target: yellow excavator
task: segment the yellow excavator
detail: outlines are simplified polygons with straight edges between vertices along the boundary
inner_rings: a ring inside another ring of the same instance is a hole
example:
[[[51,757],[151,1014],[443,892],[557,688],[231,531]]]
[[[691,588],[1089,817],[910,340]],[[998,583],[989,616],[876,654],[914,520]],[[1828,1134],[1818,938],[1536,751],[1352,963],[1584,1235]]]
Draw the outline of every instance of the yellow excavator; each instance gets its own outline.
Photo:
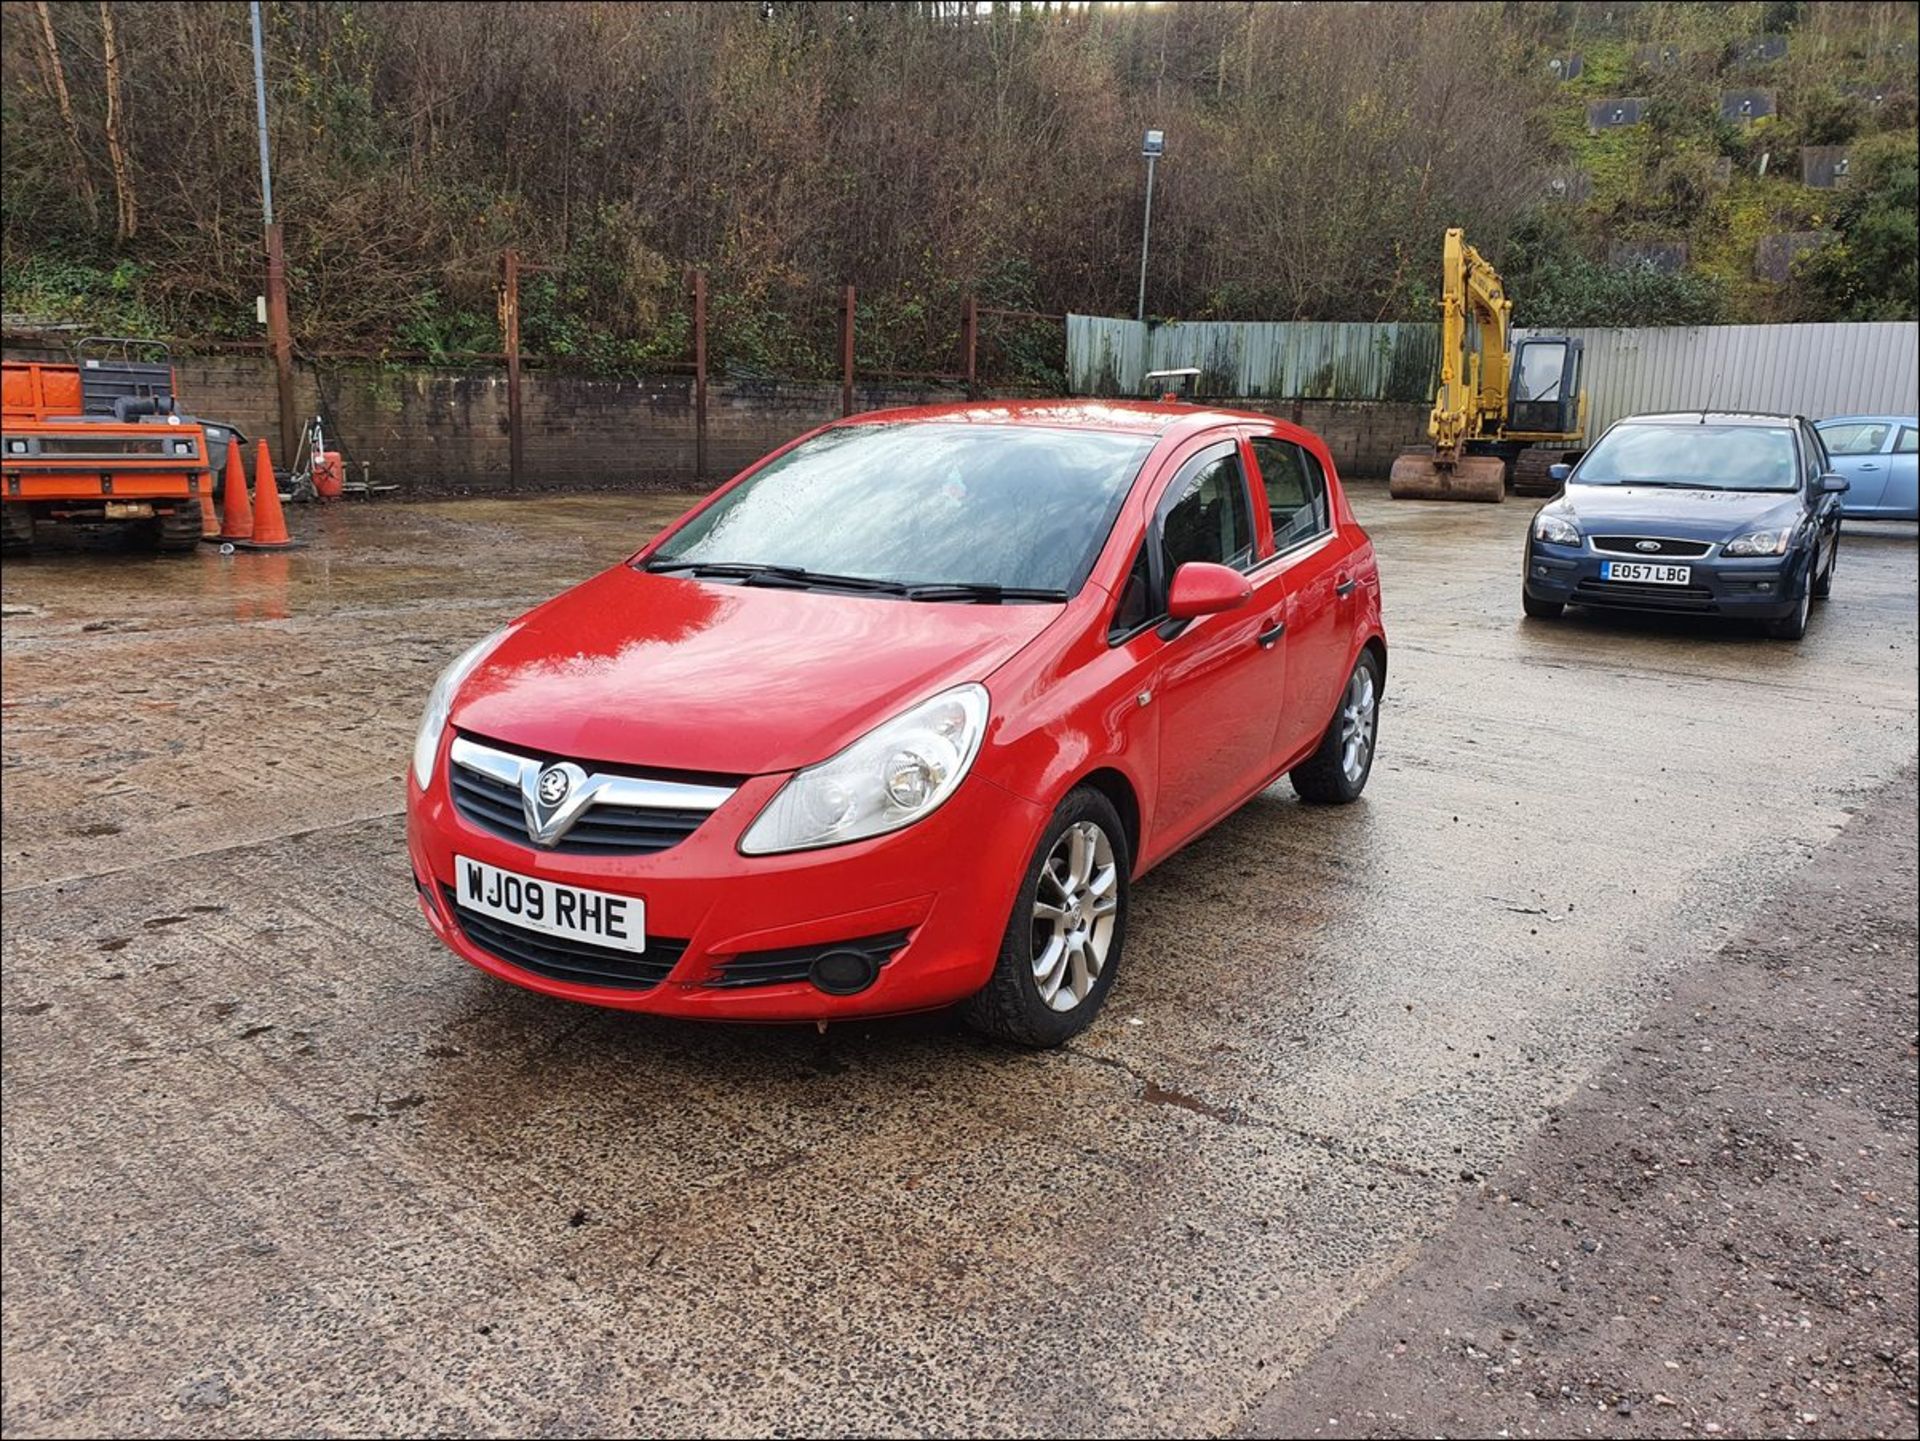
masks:
[[[1432,446],[1403,453],[1391,467],[1389,493],[1393,498],[1502,501],[1509,481],[1522,494],[1550,494],[1559,487],[1549,474],[1551,465],[1576,461],[1584,449],[1588,405],[1580,383],[1582,342],[1566,337],[1532,336],[1514,345],[1511,338],[1511,305],[1498,272],[1466,241],[1463,230],[1454,227],[1445,233],[1443,271],[1441,375],[1429,424]]]

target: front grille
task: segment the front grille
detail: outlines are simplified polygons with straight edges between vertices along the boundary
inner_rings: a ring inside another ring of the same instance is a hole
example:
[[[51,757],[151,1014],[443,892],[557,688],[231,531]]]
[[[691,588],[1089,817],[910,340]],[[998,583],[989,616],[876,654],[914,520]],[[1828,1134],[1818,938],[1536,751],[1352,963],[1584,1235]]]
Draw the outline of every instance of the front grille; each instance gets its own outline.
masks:
[[[1658,609],[1682,611],[1707,611],[1715,608],[1714,593],[1705,587],[1631,583],[1586,579],[1578,583],[1574,599],[1576,603],[1631,606],[1636,609]]]
[[[452,886],[440,886],[446,907],[467,939],[478,948],[511,965],[551,979],[613,989],[648,990],[665,980],[685,953],[688,941],[648,936],[646,952],[638,954],[559,938],[501,921],[461,905]]]
[[[1596,550],[1611,553],[1631,556],[1693,558],[1704,556],[1711,550],[1711,543],[1656,537],[1630,536],[1594,536],[1592,543]],[[1658,548],[1645,551],[1642,546],[1649,544]]]
[[[853,951],[867,955],[878,967],[884,965],[906,944],[911,932],[901,930],[866,937],[783,949],[740,953],[721,961],[705,985],[717,988],[741,988],[807,981],[816,958],[828,952]]]
[[[712,812],[701,810],[623,806],[598,803],[589,807],[551,850],[563,853],[588,854],[647,854],[666,850],[692,834]],[[529,842],[519,788],[508,782],[456,763],[447,768],[454,806],[467,821],[492,833],[523,844]]]

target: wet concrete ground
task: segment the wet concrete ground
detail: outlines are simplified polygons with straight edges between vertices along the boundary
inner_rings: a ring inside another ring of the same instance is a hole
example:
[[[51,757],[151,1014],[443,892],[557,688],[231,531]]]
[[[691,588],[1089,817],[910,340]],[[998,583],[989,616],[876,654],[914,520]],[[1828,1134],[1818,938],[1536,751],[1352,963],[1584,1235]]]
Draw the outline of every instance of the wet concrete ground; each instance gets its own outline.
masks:
[[[464,642],[635,546],[677,503],[606,496],[296,512],[306,550],[274,557],[53,555],[5,567],[4,619],[4,1426],[8,1433],[354,1431],[985,1433],[1224,1433],[1309,1362],[1342,1316],[1387,1284],[1616,1048],[1671,981],[1710,954],[1916,752],[1916,551],[1913,527],[1850,527],[1834,595],[1799,646],[1699,622],[1518,619],[1517,558],[1529,506],[1391,505],[1374,489],[1356,498],[1381,547],[1393,652],[1379,759],[1366,800],[1340,812],[1302,809],[1283,783],[1137,887],[1127,967],[1102,1020],[1068,1051],[1031,1056],[990,1047],[939,1016],[815,1033],[701,1027],[566,1007],[493,982],[440,950],[415,910],[401,849],[400,780],[425,687]]]

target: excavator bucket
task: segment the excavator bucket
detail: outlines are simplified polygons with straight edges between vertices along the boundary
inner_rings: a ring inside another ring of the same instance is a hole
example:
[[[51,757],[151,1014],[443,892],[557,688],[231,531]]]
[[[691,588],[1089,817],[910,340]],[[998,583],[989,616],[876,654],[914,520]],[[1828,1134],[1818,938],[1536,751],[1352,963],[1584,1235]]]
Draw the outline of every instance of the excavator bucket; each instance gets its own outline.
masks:
[[[1396,499],[1451,500],[1501,503],[1505,495],[1505,464],[1498,456],[1464,456],[1444,465],[1429,451],[1410,451],[1397,458],[1390,471],[1389,495]]]

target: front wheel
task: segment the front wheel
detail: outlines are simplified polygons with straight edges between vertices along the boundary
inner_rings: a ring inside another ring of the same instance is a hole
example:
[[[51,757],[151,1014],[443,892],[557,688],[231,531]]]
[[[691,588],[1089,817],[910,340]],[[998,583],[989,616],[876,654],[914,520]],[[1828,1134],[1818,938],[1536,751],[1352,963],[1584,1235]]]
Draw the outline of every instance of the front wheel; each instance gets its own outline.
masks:
[[[1124,946],[1131,861],[1125,829],[1111,801],[1098,790],[1086,786],[1070,792],[1045,828],[1018,892],[991,978],[982,990],[963,1004],[963,1016],[972,1027],[998,1039],[1037,1049],[1060,1045],[1090,1025],[1114,982]]]
[[[1800,595],[1793,611],[1783,618],[1766,621],[1766,633],[1772,638],[1797,641],[1803,637],[1808,625],[1811,598],[1813,591],[1813,580],[1810,575],[1802,586]]]
[[[1838,552],[1840,547],[1840,536],[1837,530],[1834,535],[1826,566],[1812,583],[1812,598],[1824,600],[1830,597],[1833,578],[1837,567]]]
[[[1334,716],[1315,752],[1288,774],[1295,791],[1306,802],[1322,804],[1347,804],[1359,797],[1369,777],[1377,735],[1379,704],[1383,681],[1381,663],[1372,649],[1364,649],[1355,665]]]
[[[1557,619],[1563,614],[1565,607],[1564,603],[1537,599],[1523,587],[1523,612],[1528,617],[1536,619]]]

